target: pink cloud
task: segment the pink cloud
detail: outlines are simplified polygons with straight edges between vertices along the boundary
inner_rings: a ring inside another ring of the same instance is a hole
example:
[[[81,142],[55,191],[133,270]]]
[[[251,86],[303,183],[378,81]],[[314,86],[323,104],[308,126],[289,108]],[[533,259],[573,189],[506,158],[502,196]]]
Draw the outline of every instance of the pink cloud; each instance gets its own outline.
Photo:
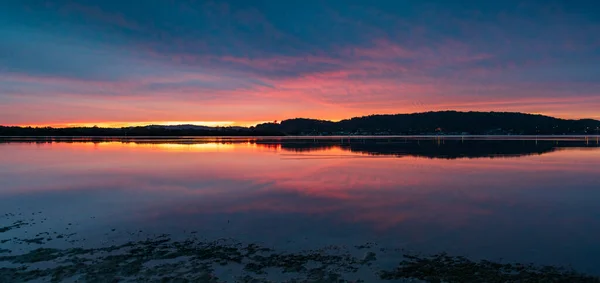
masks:
[[[131,121],[157,120],[196,121],[268,121],[302,116],[326,119],[341,119],[359,115],[447,110],[520,111],[538,113],[570,118],[599,116],[595,110],[600,104],[593,85],[588,86],[590,93],[566,97],[561,89],[569,89],[582,84],[562,85],[558,89],[554,83],[504,83],[493,79],[515,68],[509,65],[487,65],[475,64],[496,58],[491,54],[472,52],[469,46],[460,42],[448,41],[430,47],[413,50],[385,39],[379,39],[366,46],[342,47],[334,54],[316,53],[311,55],[258,57],[232,56],[205,56],[188,54],[168,55],[157,53],[150,48],[142,53],[151,56],[138,59],[145,67],[163,71],[158,74],[127,78],[121,81],[94,81],[57,77],[35,77],[19,74],[12,74],[0,80],[14,83],[19,82],[38,86],[37,93],[12,95],[14,103],[0,117],[11,124],[28,123],[39,124],[44,121],[65,122],[95,119],[106,120],[106,116]],[[434,75],[439,68],[454,70],[440,75]],[[27,109],[30,116],[18,114],[16,108]],[[27,97],[43,95],[49,98],[34,100]],[[286,72],[290,75],[279,75]]]

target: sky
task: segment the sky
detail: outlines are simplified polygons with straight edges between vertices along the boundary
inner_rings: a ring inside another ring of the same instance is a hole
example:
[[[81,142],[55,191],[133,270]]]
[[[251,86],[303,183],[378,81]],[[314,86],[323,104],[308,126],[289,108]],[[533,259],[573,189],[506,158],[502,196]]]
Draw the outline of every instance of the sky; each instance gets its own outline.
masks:
[[[145,0],[3,0],[0,6],[0,125],[44,125],[61,126],[84,125],[116,126],[154,124],[252,125],[261,122],[300,117],[336,120],[357,116],[446,110],[477,111],[514,111],[544,114],[564,118],[600,118],[600,4],[593,0],[500,1],[314,0],[243,0],[239,1]]]

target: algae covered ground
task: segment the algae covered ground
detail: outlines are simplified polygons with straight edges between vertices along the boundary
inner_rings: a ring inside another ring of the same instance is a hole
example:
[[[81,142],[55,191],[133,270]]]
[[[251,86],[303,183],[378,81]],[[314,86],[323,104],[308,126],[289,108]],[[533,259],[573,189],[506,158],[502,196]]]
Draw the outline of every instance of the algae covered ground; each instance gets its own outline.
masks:
[[[122,243],[102,246],[88,247],[82,239],[77,239],[77,233],[38,232],[30,238],[20,237],[7,237],[36,224],[22,219],[15,220],[0,228],[0,282],[600,282],[599,278],[585,275],[566,268],[514,263],[503,263],[488,261],[474,261],[464,257],[444,254],[430,255],[420,255],[402,250],[381,248],[375,242],[351,246],[329,246],[318,249],[288,251],[278,250],[265,243],[246,243],[239,240],[227,238],[208,240],[201,237],[202,231],[189,232],[184,238],[167,235],[147,235],[145,239],[127,240]],[[71,247],[56,248],[48,244],[54,241],[70,242]],[[383,259],[394,264],[382,264]]]

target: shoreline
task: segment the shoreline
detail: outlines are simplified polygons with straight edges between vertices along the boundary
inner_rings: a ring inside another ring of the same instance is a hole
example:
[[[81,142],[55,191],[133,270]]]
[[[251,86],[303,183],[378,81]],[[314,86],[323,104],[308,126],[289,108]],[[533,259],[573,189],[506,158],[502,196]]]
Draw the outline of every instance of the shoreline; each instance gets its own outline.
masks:
[[[196,136],[108,136],[45,136],[41,135],[39,136],[0,136],[0,140],[3,139],[221,139],[233,139],[231,140],[252,138],[261,139],[288,139],[292,140],[297,139],[336,139],[340,138],[357,139],[375,139],[398,138],[409,138],[413,139],[424,138],[434,138],[457,139],[463,138],[474,139],[495,140],[493,139],[504,140],[524,140],[547,139],[551,140],[562,139],[573,139],[600,138],[600,135],[289,135],[271,136],[265,135],[229,136],[225,135],[221,136],[204,136],[200,135]]]

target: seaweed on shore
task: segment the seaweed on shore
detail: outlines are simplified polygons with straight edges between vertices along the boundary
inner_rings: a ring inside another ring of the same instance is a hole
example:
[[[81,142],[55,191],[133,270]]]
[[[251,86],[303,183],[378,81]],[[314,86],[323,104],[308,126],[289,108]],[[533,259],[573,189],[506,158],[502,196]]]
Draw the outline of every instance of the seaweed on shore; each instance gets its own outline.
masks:
[[[431,256],[423,256],[405,255],[406,260],[403,260],[395,270],[387,271],[382,271],[380,275],[382,279],[389,280],[410,278],[423,280],[427,282],[487,282],[491,283],[518,282],[526,283],[529,282],[571,282],[569,283],[586,282],[595,283],[600,282],[600,278],[584,275],[565,268],[550,266],[536,266],[531,264],[507,263],[500,263],[484,260],[477,262],[473,261],[461,256],[450,256],[444,253]]]
[[[282,276],[288,279],[284,282],[361,282],[377,280],[416,280],[427,282],[525,282],[588,282],[600,283],[600,278],[584,275],[568,269],[557,267],[492,262],[484,260],[476,262],[463,257],[450,256],[445,253],[431,256],[404,255],[398,251],[397,257],[401,260],[399,266],[391,270],[380,270],[374,264],[379,259],[371,244],[355,246],[356,251],[364,252],[362,257],[354,255],[344,248],[336,247],[326,247],[321,249],[292,252],[281,252],[253,243],[247,244],[228,239],[221,239],[213,241],[202,241],[194,237],[179,241],[172,240],[169,235],[161,235],[156,237],[98,248],[75,248],[59,249],[43,247],[19,254],[0,248],[0,263],[9,263],[0,269],[0,282],[22,282],[32,280],[54,282],[62,282],[69,279],[84,282],[225,282],[217,276],[222,268],[235,268],[240,272],[227,275],[229,282],[272,282],[274,275],[279,283]],[[19,243],[39,242],[37,238],[26,240],[15,240]],[[358,273],[366,270],[370,273]],[[369,280],[361,277],[368,276]]]
[[[237,242],[227,243],[221,240],[204,242],[193,239],[182,241],[173,241],[164,235],[157,238],[110,247],[86,249],[81,248],[57,249],[39,248],[24,254],[0,256],[0,261],[20,265],[13,268],[0,268],[0,282],[24,281],[38,279],[43,279],[53,282],[59,282],[76,277],[86,282],[111,282],[116,280],[130,282],[171,282],[178,277],[184,282],[198,280],[202,282],[221,282],[214,274],[214,266],[223,266],[231,264],[245,266],[245,274],[236,279],[237,282],[269,282],[262,275],[267,274],[266,269],[273,268],[282,269],[284,273],[292,273],[303,279],[296,282],[349,282],[342,279],[339,269],[349,272],[357,270],[361,262],[349,255],[328,255],[320,250],[294,253],[278,253],[271,249],[254,244],[245,245]],[[31,267],[38,262],[52,262],[56,264],[53,268],[40,269]],[[308,265],[316,263],[317,267]]]
[[[15,222],[11,225],[3,227],[0,227],[0,233],[8,232],[9,231],[13,229],[17,229],[22,227],[23,226],[27,225],[29,224],[25,222],[20,220]]]

